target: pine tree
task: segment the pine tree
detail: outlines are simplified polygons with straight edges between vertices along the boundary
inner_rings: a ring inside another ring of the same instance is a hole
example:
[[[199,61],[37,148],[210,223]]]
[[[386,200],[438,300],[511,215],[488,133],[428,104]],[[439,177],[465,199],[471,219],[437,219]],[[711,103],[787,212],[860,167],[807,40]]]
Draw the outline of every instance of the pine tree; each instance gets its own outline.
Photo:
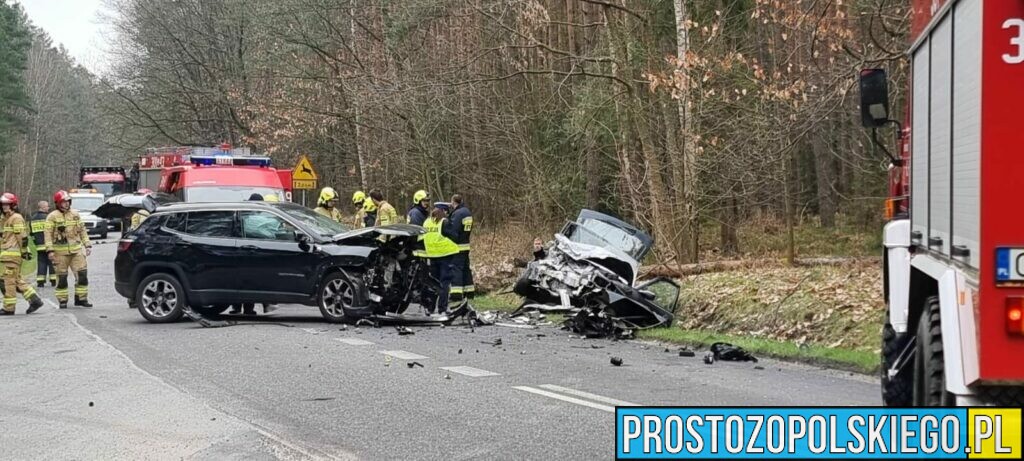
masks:
[[[14,135],[25,127],[24,115],[30,108],[30,101],[25,89],[24,72],[27,68],[28,52],[32,40],[26,15],[19,4],[10,5],[0,0],[0,158],[4,157],[10,149]]]

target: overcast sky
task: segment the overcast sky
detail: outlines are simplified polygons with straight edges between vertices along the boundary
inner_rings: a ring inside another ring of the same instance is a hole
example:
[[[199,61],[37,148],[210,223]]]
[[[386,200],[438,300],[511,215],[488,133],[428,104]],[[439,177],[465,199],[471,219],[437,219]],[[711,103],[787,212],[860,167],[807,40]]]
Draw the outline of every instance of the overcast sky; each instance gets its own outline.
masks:
[[[103,25],[99,13],[104,9],[103,0],[14,0],[22,5],[32,23],[46,31],[56,44],[62,44],[77,62],[95,73],[102,73],[105,67],[104,51],[106,42],[105,36],[109,34],[109,29]]]

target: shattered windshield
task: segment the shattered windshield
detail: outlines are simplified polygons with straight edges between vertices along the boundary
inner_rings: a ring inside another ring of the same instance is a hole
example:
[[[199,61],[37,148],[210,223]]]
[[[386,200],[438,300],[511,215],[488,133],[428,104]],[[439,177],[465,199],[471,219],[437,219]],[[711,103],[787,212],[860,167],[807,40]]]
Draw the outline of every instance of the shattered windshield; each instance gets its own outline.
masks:
[[[632,235],[628,231],[601,220],[593,219],[584,219],[568,226],[566,235],[570,240],[575,242],[604,248],[611,247],[620,251],[639,261],[640,257],[646,252],[643,241]]]

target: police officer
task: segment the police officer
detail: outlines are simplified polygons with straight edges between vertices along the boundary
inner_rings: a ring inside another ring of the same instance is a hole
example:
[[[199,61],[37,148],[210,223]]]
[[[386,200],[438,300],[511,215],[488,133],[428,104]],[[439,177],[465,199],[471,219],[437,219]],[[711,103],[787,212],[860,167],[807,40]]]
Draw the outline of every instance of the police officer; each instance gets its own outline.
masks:
[[[149,212],[144,209],[140,208],[139,210],[132,214],[130,224],[129,231],[134,230],[138,228],[142,223],[145,219],[149,217]],[[153,192],[149,189],[144,188],[138,190],[137,194],[145,196]]]
[[[473,218],[471,212],[464,202],[463,197],[459,194],[454,194],[451,200],[453,209],[449,219],[450,233],[454,242],[458,245],[459,253],[453,259],[453,278],[451,290],[453,300],[460,300],[464,297],[471,298],[475,292],[474,282],[470,265],[470,237],[473,225]]]
[[[338,196],[335,190],[330,187],[324,187],[319,194],[317,206],[314,211],[339,223],[343,222],[343,217],[341,213],[337,208]]]
[[[436,204],[423,226],[426,231],[423,240],[425,251],[425,257],[429,259],[430,272],[432,277],[439,282],[437,297],[432,307],[429,301],[424,302],[424,306],[429,314],[443,314],[447,313],[452,277],[452,259],[459,254],[458,245],[445,235],[447,226],[446,212],[447,204]]]
[[[374,225],[379,226],[383,226],[398,223],[398,217],[397,212],[393,206],[385,200],[382,192],[378,189],[372,189],[369,194],[370,199],[377,210],[377,216]]]
[[[57,282],[56,272],[52,262],[47,256],[47,248],[45,244],[45,239],[44,232],[47,216],[50,211],[48,202],[44,200],[37,203],[37,211],[31,216],[31,231],[34,242],[36,246],[37,255],[37,287],[43,287],[48,279],[52,285],[56,286]]]
[[[413,206],[407,211],[407,221],[409,224],[421,226],[423,225],[429,215],[429,194],[424,190],[417,190],[413,196]]]
[[[32,256],[29,250],[28,237],[29,233],[24,219],[17,209],[18,199],[13,193],[4,193],[0,198],[0,205],[3,217],[3,230],[0,239],[0,262],[3,268],[3,276],[4,294],[2,315],[14,315],[17,299],[17,293],[21,293],[24,298],[29,302],[28,314],[33,313],[44,304],[33,288],[21,278],[21,267],[23,260],[31,260]]]
[[[54,194],[54,202],[57,209],[48,215],[44,232],[48,256],[54,263],[57,270],[58,282],[55,292],[60,308],[65,309],[68,303],[68,269],[76,274],[75,294],[75,306],[92,307],[88,300],[87,256],[91,253],[91,244],[84,224],[77,211],[71,209],[71,197],[68,192],[61,190]]]

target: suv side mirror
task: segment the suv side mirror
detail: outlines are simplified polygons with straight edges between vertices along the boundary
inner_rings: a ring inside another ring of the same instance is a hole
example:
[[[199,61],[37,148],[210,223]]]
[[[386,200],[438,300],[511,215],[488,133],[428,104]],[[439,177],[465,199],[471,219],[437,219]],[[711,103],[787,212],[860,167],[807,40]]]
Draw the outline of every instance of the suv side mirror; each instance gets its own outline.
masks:
[[[862,125],[867,128],[880,128],[889,122],[889,98],[886,72],[882,69],[863,69],[860,73],[859,84]]]
[[[307,235],[300,232],[294,232],[295,240],[298,244],[299,248],[303,251],[309,251],[311,247],[309,238]]]

